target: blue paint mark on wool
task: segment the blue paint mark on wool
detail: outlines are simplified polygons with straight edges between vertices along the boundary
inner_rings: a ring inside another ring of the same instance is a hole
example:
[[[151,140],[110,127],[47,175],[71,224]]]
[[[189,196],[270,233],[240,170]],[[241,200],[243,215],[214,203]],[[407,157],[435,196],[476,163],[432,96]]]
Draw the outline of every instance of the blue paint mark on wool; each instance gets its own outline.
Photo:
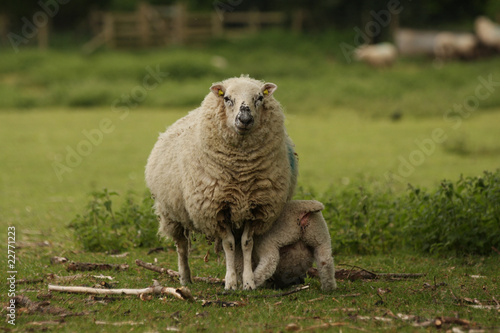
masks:
[[[295,152],[293,146],[289,144],[287,144],[288,152],[288,156],[292,174],[295,174],[297,171],[297,161],[295,156]]]

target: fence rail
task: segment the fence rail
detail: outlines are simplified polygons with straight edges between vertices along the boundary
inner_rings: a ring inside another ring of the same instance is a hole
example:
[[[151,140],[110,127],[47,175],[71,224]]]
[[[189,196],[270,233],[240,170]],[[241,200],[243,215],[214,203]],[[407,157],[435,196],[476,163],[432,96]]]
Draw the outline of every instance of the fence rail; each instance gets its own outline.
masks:
[[[261,12],[257,11],[243,12],[228,12],[218,13],[214,10],[210,13],[189,13],[183,5],[163,6],[152,6],[142,2],[134,13],[96,12],[90,16],[91,28],[96,36],[83,47],[89,52],[104,44],[112,48],[133,48],[150,47],[173,44],[189,44],[203,42],[214,37],[236,37],[248,33],[254,33],[269,27],[278,27],[285,28],[288,24],[294,31],[301,30],[304,15],[298,12],[288,17],[284,12]]]

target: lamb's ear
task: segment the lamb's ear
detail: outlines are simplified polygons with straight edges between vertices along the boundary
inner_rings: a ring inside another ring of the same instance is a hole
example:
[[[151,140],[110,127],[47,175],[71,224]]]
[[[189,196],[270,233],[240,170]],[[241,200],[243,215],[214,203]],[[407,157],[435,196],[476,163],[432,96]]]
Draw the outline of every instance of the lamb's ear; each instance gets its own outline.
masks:
[[[226,90],[224,86],[221,84],[213,84],[210,88],[210,89],[217,97],[221,97],[224,96]]]
[[[271,96],[276,89],[277,89],[277,85],[273,83],[266,83],[262,86],[261,91],[264,95],[265,96]]]

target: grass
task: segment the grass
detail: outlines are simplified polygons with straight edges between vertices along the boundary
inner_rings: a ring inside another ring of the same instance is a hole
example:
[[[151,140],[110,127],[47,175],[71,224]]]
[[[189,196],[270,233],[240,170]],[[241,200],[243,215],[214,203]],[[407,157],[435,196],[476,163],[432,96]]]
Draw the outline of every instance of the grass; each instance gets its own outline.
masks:
[[[132,112],[122,120],[117,114],[105,109],[87,110],[81,109],[68,112],[61,110],[0,113],[0,140],[10,143],[4,146],[0,177],[2,188],[0,204],[0,215],[3,221],[28,228],[41,222],[48,227],[57,227],[70,221],[82,208],[91,190],[99,190],[105,187],[123,194],[130,190],[141,193],[145,190],[143,175],[145,162],[159,133],[168,125],[183,115],[185,111],[167,111],[144,109]],[[449,152],[444,145],[436,145],[435,151],[402,182],[386,180],[386,172],[398,173],[400,155],[406,158],[416,149],[414,139],[425,139],[434,128],[447,126],[442,120],[432,118],[415,121],[409,119],[396,123],[385,119],[373,120],[365,119],[347,111],[338,110],[330,115],[290,115],[287,120],[289,133],[295,142],[300,161],[299,184],[307,189],[312,188],[320,194],[331,187],[342,188],[349,184],[359,184],[381,188],[392,186],[396,192],[406,189],[407,182],[424,187],[432,187],[443,178],[457,179],[461,173],[467,176],[480,175],[483,170],[495,170],[500,164],[499,156],[493,152],[499,147],[496,141],[496,125],[500,120],[500,113],[490,113],[474,115],[460,129],[460,133],[467,133],[469,144],[476,153],[465,155]],[[65,163],[69,148],[76,150],[81,142],[89,140],[81,133],[98,128],[102,119],[110,119],[115,128],[112,132],[104,135],[100,144],[92,147],[92,152],[87,156],[83,156],[80,164],[68,170],[60,171],[60,179],[54,168],[54,162]],[[451,129],[447,129],[451,141],[456,133]],[[492,153],[482,153],[489,148]]]
[[[228,76],[246,73],[278,84],[277,98],[286,109],[288,131],[295,143],[300,159],[299,185],[317,197],[361,186],[377,192],[387,191],[396,197],[405,191],[407,183],[433,189],[440,180],[479,175],[485,170],[496,171],[500,163],[497,125],[500,121],[500,94],[493,93],[468,115],[454,114],[454,118],[443,118],[448,111],[475,94],[479,76],[500,80],[500,59],[494,58],[465,63],[450,62],[441,67],[426,59],[402,59],[391,70],[374,70],[362,64],[347,64],[338,47],[341,35],[292,36],[276,32],[235,41],[214,41],[206,47],[134,52],[101,51],[88,57],[72,50],[39,52],[25,48],[15,55],[7,51],[0,54],[0,140],[3,144],[0,167],[0,225],[16,227],[16,279],[45,277],[44,282],[32,285],[18,284],[15,291],[36,300],[36,295],[45,293],[49,280],[46,274],[67,275],[64,265],[50,265],[50,257],[65,256],[74,261],[128,263],[131,269],[123,272],[103,272],[115,277],[116,288],[142,288],[157,277],[161,283],[176,286],[176,281],[135,267],[135,258],[153,262],[156,256],[164,267],[177,268],[173,243],[166,241],[166,252],[148,256],[146,248],[130,248],[128,257],[116,258],[104,253],[85,252],[75,242],[69,222],[83,210],[91,191],[106,188],[117,191],[124,197],[129,190],[141,195],[145,190],[143,175],[146,159],[160,131],[200,103],[211,83]],[[90,315],[66,317],[63,323],[42,323],[42,329],[57,331],[161,331],[168,327],[188,331],[284,331],[289,323],[305,329],[327,323],[338,324],[332,331],[417,331],[413,324],[439,317],[460,317],[472,322],[471,327],[494,331],[500,327],[497,309],[473,309],[469,300],[477,299],[487,306],[493,297],[500,300],[498,256],[426,256],[394,251],[384,255],[349,255],[335,252],[338,269],[359,266],[375,272],[427,273],[426,278],[400,281],[339,281],[339,289],[331,294],[323,295],[316,280],[308,279],[311,289],[288,296],[270,298],[254,297],[274,294],[279,291],[265,290],[224,294],[221,286],[197,283],[190,287],[197,298],[244,302],[244,306],[231,308],[205,307],[172,299],[155,298],[146,302],[130,296],[100,303],[81,295],[53,294],[50,303],[74,312],[93,311]],[[225,265],[217,264],[213,251],[208,264],[202,260],[209,248],[202,239],[194,242],[191,264],[196,275],[223,277]],[[59,320],[57,316],[40,313],[28,314],[19,309],[15,327],[4,325],[19,332],[39,328],[32,322]],[[157,67],[169,75],[154,89],[145,91],[146,66]],[[428,142],[435,129],[442,129],[443,140],[435,142],[430,153],[415,142]],[[101,279],[86,275],[67,284],[92,286]],[[405,169],[401,161],[420,156],[424,158]],[[214,56],[222,57],[228,62],[226,67],[213,66]],[[412,322],[394,318],[398,313],[417,316]],[[85,153],[76,157],[69,152],[79,149]],[[8,292],[2,292],[1,301],[6,305]],[[402,114],[400,121],[392,121],[393,114]],[[47,240],[50,246],[40,247],[37,243]],[[445,324],[445,330],[460,325]],[[0,248],[7,253],[5,242]]]
[[[450,62],[440,65],[428,59],[400,59],[394,67],[386,70],[375,70],[365,65],[347,61],[339,46],[341,42],[350,42],[353,38],[337,33],[327,33],[320,35],[293,35],[278,31],[271,31],[248,38],[230,41],[216,40],[205,46],[186,48],[171,47],[150,52],[146,51],[126,52],[103,50],[91,55],[85,55],[73,50],[51,50],[43,53],[30,49],[22,49],[17,55],[8,49],[2,52],[0,66],[0,97],[2,101],[1,109],[65,106],[72,107],[110,106],[124,94],[132,94],[143,85],[148,66],[168,74],[155,89],[148,91],[148,96],[140,105],[151,107],[192,107],[199,104],[201,96],[206,94],[211,83],[232,76],[238,76],[243,73],[279,84],[280,100],[291,114],[329,113],[338,108],[348,108],[367,116],[386,117],[398,111],[405,116],[441,116],[456,103],[461,103],[469,96],[474,94],[479,83],[478,77],[486,78],[491,74],[495,83],[500,76],[500,58],[484,59],[478,62]],[[484,112],[495,110],[500,104],[500,94],[491,94],[488,98],[480,101],[478,111]]]
[[[290,323],[305,329],[323,324],[338,324],[332,331],[354,332],[358,330],[412,332],[418,329],[412,325],[440,317],[456,317],[471,321],[470,327],[492,331],[499,326],[497,310],[471,308],[471,300],[476,299],[487,305],[493,295],[499,296],[497,257],[433,258],[399,254],[383,256],[337,256],[337,267],[346,269],[353,265],[380,272],[428,273],[424,278],[398,281],[338,281],[340,288],[331,294],[321,294],[317,280],[307,280],[311,285],[310,289],[292,295],[266,298],[281,291],[265,290],[224,294],[222,286],[196,283],[189,287],[198,301],[190,303],[170,298],[155,298],[149,301],[141,301],[134,297],[114,297],[100,302],[86,296],[54,293],[50,301],[52,306],[59,306],[74,313],[90,311],[89,315],[68,317],[60,324],[44,323],[41,327],[64,332],[85,330],[106,332],[161,331],[167,328],[190,332],[204,330],[209,332],[232,331],[258,332],[265,331],[282,332]],[[102,272],[115,278],[111,283],[117,288],[140,288],[151,284],[151,279],[157,279],[163,285],[177,285],[176,281],[136,267],[133,263],[136,257],[151,262],[155,256],[167,267],[175,267],[176,254],[172,246],[167,248],[167,252],[148,256],[145,250],[132,250],[126,258],[114,258],[102,253],[85,253],[68,249],[61,244],[54,243],[52,247],[41,248],[28,246],[18,251],[21,261],[18,277],[32,278],[41,277],[48,273],[64,276],[69,274],[62,265],[48,265],[49,260],[54,254],[66,256],[72,260],[129,264],[131,269],[121,272]],[[206,248],[198,241],[190,258],[195,274],[202,275],[223,276],[225,266],[217,264],[213,254],[207,264],[203,259]],[[15,326],[20,330],[37,327],[32,323],[58,319],[58,317],[36,313],[18,315]],[[46,283],[31,285],[18,285],[18,292],[27,295],[34,301],[36,294],[46,294]],[[225,308],[213,305],[206,307],[202,306],[202,300],[241,301],[242,306]],[[64,284],[91,286],[104,280],[86,274],[81,278]],[[399,314],[417,316],[407,321],[395,318]],[[445,330],[462,325],[444,324]],[[33,240],[42,239],[46,236],[30,236]],[[122,324],[115,327],[112,323]]]
[[[128,263],[132,267],[126,272],[103,272],[116,278],[118,288],[137,288],[149,285],[156,274],[135,268],[134,260],[138,258],[152,262],[154,257],[146,255],[147,249],[130,249],[129,257],[120,259],[101,253],[84,252],[73,241],[73,233],[66,225],[82,210],[90,191],[106,187],[124,194],[130,189],[139,194],[144,192],[143,170],[146,159],[159,131],[186,112],[182,110],[165,112],[161,110],[142,109],[129,113],[122,121],[117,114],[105,109],[87,110],[72,110],[13,112],[0,113],[0,141],[9,143],[3,147],[4,163],[0,164],[1,183],[0,218],[4,225],[15,225],[18,245],[27,244],[17,251],[17,278],[33,279],[51,274],[68,275],[63,266],[49,265],[50,256],[65,256],[75,261]],[[412,323],[393,318],[389,315],[400,313],[417,316],[419,320],[459,316],[482,328],[499,327],[496,310],[470,308],[467,299],[491,300],[490,294],[499,299],[497,255],[486,257],[434,257],[394,253],[389,255],[363,256],[336,254],[337,263],[360,266],[376,272],[424,272],[428,274],[424,279],[393,282],[339,281],[339,290],[329,295],[322,294],[317,281],[310,279],[311,289],[291,296],[272,298],[256,298],[252,296],[274,294],[278,291],[260,291],[223,296],[222,288],[199,283],[192,286],[193,293],[200,299],[218,299],[244,302],[245,306],[232,308],[202,307],[201,303],[189,304],[170,299],[143,302],[131,297],[113,301],[105,305],[89,301],[87,296],[55,294],[50,303],[75,312],[86,310],[96,311],[85,317],[69,317],[53,328],[59,331],[89,330],[144,331],[175,327],[185,331],[207,330],[212,331],[282,331],[289,323],[305,328],[326,323],[342,323],[342,331],[354,331],[358,329],[412,331]],[[357,184],[378,189],[389,186],[398,194],[407,185],[385,181],[384,172],[397,169],[398,154],[408,155],[414,148],[413,138],[423,138],[435,127],[444,126],[442,119],[431,118],[394,123],[386,119],[365,119],[347,111],[338,110],[332,115],[292,115],[288,117],[288,129],[297,146],[301,166],[300,185],[321,193],[333,186],[339,191]],[[498,156],[494,154],[465,155],[453,153],[441,145],[407,180],[415,184],[426,184],[430,187],[444,177],[454,179],[460,173],[475,175],[498,166]],[[52,166],[53,161],[64,161],[68,146],[75,149],[85,137],[81,131],[96,129],[103,118],[109,118],[115,126],[80,164],[63,174],[60,182]],[[471,147],[495,147],[495,125],[499,120],[499,112],[473,115],[461,128],[468,136]],[[217,264],[213,254],[208,264],[202,258],[209,247],[199,239],[190,258],[196,275],[223,277],[225,266]],[[16,327],[22,331],[34,322],[53,320],[58,317],[39,313],[34,315],[18,314]],[[167,252],[155,255],[163,266],[176,268],[176,257],[173,244],[167,241]],[[18,285],[18,293],[28,295],[33,301],[37,293],[44,293],[49,280],[41,285]],[[86,276],[70,284],[91,286],[101,280]],[[92,321],[125,322],[124,326],[99,325]],[[51,246],[40,248],[33,244],[48,239]],[[159,276],[160,283],[178,285],[175,281]],[[382,295],[383,304],[376,292],[380,288],[391,292]],[[374,317],[392,318],[391,322],[382,322]],[[342,297],[349,294],[360,294],[355,297]],[[135,326],[126,322],[147,324]],[[470,275],[485,276],[476,279]]]

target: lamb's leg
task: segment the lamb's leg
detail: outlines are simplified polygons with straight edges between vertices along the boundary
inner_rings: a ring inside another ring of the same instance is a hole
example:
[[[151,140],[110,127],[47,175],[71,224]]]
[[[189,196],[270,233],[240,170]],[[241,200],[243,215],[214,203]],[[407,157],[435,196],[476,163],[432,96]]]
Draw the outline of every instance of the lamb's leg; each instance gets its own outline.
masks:
[[[188,262],[189,246],[189,240],[188,237],[190,236],[183,233],[181,235],[177,235],[174,239],[177,248],[178,258],[178,266],[180,277],[180,281],[181,285],[186,285],[192,283],[190,267]]]
[[[335,274],[334,261],[331,252],[331,247],[329,243],[328,243],[317,246],[314,251],[314,254],[317,267],[321,284],[321,289],[326,292],[331,291],[337,287],[335,278]]]
[[[235,264],[235,240],[230,228],[226,228],[226,230],[222,238],[222,245],[224,250],[226,262],[225,288],[227,290],[231,290],[229,289],[236,290],[237,288],[237,278]]]
[[[253,240],[253,234],[254,232],[250,222],[247,222],[245,225],[241,240],[242,251],[243,255],[243,289],[248,290],[255,289],[256,285],[255,286],[254,275],[252,268],[252,262]]]
[[[280,256],[279,249],[271,244],[268,246],[259,246],[265,250],[257,253],[259,260],[258,264],[254,272],[254,279],[256,287],[260,287],[267,280],[272,277],[276,270],[279,263]]]

